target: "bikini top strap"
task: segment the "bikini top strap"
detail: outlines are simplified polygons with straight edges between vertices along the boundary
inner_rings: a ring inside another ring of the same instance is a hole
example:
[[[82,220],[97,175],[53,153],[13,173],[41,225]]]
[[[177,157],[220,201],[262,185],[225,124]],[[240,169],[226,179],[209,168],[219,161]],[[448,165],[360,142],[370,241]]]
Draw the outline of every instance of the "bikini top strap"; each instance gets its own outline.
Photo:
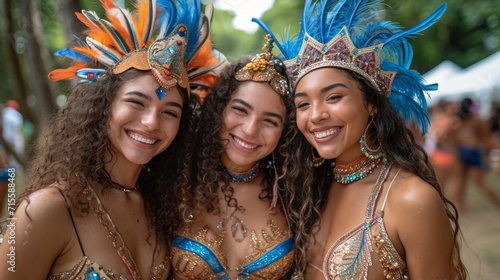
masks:
[[[389,192],[395,180],[402,168],[400,167],[393,178],[390,184],[389,185],[389,186],[384,198],[380,211],[383,213],[383,212],[385,208],[386,203]]]
[[[72,222],[73,228],[77,237],[78,242],[83,256],[86,256],[84,252],[84,250],[77,230],[76,227],[72,213],[70,209],[70,207],[67,207],[68,212]],[[69,206],[68,200],[61,189],[56,187],[56,189],[60,192],[64,199],[67,205]]]

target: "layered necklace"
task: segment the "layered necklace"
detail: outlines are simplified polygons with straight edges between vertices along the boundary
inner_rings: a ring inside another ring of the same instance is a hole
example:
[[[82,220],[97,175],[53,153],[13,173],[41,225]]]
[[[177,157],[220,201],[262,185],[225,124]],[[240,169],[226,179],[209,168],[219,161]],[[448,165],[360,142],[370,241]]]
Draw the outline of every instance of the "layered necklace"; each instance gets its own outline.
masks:
[[[336,163],[332,171],[333,172],[335,181],[344,184],[348,184],[366,177],[383,161],[386,161],[384,156],[377,158],[372,159],[367,157],[364,153],[362,155],[352,162],[347,164],[340,164]]]

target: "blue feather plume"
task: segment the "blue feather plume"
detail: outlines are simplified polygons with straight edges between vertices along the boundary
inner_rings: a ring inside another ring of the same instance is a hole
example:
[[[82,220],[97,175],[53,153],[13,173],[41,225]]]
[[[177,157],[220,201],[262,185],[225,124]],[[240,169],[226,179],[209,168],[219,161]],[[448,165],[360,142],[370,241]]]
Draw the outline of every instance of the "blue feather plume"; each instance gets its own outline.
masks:
[[[65,49],[56,50],[58,51],[54,52],[54,56],[59,56],[66,57],[72,60],[79,61],[87,63],[89,63],[93,61],[88,57],[78,52],[68,48],[63,48]]]

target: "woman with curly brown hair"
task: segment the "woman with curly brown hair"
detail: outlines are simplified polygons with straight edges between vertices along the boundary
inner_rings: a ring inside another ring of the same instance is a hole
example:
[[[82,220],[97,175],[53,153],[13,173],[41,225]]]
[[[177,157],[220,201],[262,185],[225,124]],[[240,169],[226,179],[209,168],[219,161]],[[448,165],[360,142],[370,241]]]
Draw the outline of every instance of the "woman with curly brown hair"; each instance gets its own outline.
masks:
[[[48,76],[53,80],[80,78],[65,106],[52,117],[36,147],[34,159],[30,165],[27,187],[18,199],[15,213],[11,216],[5,241],[0,248],[0,279],[167,279],[170,268],[168,253],[173,231],[181,223],[177,211],[179,203],[174,186],[181,176],[185,143],[190,135],[191,104],[188,71],[191,59],[198,55],[199,45],[205,42],[198,29],[207,27],[207,20],[200,17],[199,1],[157,1],[144,0],[136,2],[137,11],[133,13],[115,6],[112,1],[102,1],[108,20],[98,18],[95,12],[83,11],[77,15],[90,29],[85,38],[85,44],[56,52],[76,61],[71,68],[53,70]],[[158,222],[168,220],[168,224]]]
[[[292,215],[291,219],[297,243],[297,279],[465,279],[467,273],[460,258],[458,214],[453,204],[445,197],[426,154],[408,127],[412,123],[417,123],[424,134],[429,123],[424,92],[437,89],[434,85],[426,85],[418,73],[409,69],[413,51],[407,39],[421,32],[438,20],[446,9],[445,3],[422,22],[405,31],[396,23],[385,21],[383,1],[367,0],[345,1],[321,0],[306,1],[299,35],[277,45],[282,51],[294,92],[294,100],[297,126],[301,133],[293,146],[297,149],[291,162],[300,167],[291,167],[285,178],[302,189],[299,203],[289,200]],[[265,32],[271,33],[264,25]]]
[[[293,105],[289,95],[288,81],[283,64],[270,54],[272,41],[268,38],[263,53],[250,60],[246,59],[232,63],[225,69],[211,94],[207,96],[201,109],[199,125],[190,160],[192,164],[191,179],[184,187],[186,191],[183,210],[185,222],[174,239],[171,257],[174,279],[279,279],[286,274],[292,263],[294,247],[281,194],[290,191],[277,181],[287,172],[282,168],[290,152],[286,139],[291,139],[294,132],[290,117]]]

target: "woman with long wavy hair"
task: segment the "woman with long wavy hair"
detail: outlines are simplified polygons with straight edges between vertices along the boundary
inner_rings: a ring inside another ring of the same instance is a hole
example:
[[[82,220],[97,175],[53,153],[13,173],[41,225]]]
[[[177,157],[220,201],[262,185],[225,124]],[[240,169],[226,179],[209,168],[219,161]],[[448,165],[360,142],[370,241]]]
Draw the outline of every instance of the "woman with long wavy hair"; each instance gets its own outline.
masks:
[[[159,1],[142,0],[135,3],[137,10],[133,12],[118,7],[111,1],[101,1],[108,19],[100,19],[94,11],[83,11],[77,14],[78,18],[89,27],[84,43],[80,40],[75,47],[60,50],[56,54],[75,60],[70,68],[53,70],[48,77],[54,81],[77,78],[82,79],[73,89],[66,104],[48,121],[42,137],[38,141],[28,173],[27,187],[17,200],[16,211],[11,217],[5,237],[13,236],[13,243],[6,239],[0,247],[0,279],[167,279],[170,269],[168,254],[173,232],[181,223],[177,211],[180,201],[173,186],[181,179],[186,143],[189,139],[192,105],[189,93],[189,64],[196,55],[203,41],[198,30],[204,27],[198,1]],[[168,219],[168,224],[160,222]]]
[[[286,173],[284,166],[290,152],[288,142],[295,132],[290,116],[293,106],[289,93],[288,81],[283,64],[270,53],[272,42],[268,37],[263,53],[250,60],[244,59],[231,63],[223,72],[212,93],[207,96],[201,109],[199,122],[190,159],[192,167],[188,172],[192,180],[186,181],[183,209],[185,223],[174,238],[171,257],[174,279],[279,279],[287,273],[293,261],[294,248],[282,194],[290,191],[279,181]]]
[[[458,214],[455,207],[445,196],[424,150],[416,141],[408,124],[416,123],[424,134],[429,123],[424,92],[436,89],[434,85],[426,85],[418,73],[409,69],[413,51],[407,39],[421,32],[438,20],[446,9],[445,3],[422,22],[405,31],[397,24],[386,20],[382,1],[369,0],[345,1],[306,1],[299,35],[277,45],[282,51],[294,92],[295,116],[300,133],[293,145],[296,149],[289,172],[285,179],[302,189],[302,196],[289,202],[293,230],[296,236],[297,258],[295,279],[464,279],[468,275],[460,259]],[[271,32],[261,23],[266,32]]]

